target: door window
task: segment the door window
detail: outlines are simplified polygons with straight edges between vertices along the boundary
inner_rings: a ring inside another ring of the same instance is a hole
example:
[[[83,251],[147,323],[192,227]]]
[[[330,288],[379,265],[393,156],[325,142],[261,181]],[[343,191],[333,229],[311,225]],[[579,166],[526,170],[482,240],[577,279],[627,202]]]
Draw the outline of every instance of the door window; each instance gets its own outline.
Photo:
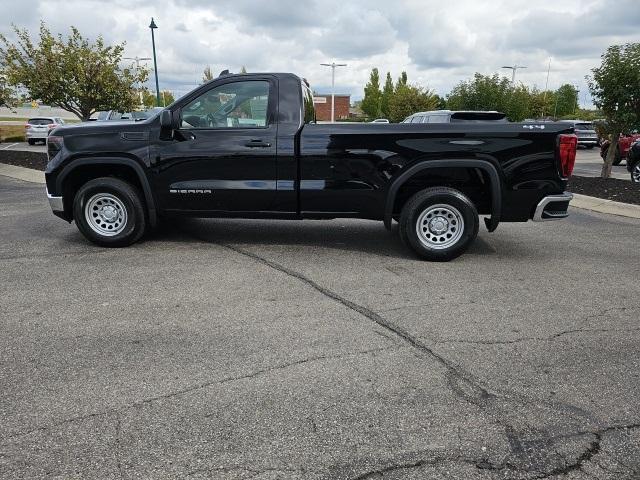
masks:
[[[217,86],[199,96],[183,108],[181,114],[182,118],[181,123],[183,128],[196,129],[243,128],[262,128],[267,126],[267,116],[269,93],[269,81],[239,81]]]

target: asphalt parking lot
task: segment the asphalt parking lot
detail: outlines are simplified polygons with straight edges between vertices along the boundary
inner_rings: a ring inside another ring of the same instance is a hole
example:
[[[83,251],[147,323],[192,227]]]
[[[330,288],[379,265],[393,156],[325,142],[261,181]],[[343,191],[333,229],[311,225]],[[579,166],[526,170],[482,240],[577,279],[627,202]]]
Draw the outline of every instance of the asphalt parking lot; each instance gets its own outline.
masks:
[[[598,177],[600,176],[603,163],[598,147],[592,149],[580,148],[577,152],[576,161],[574,169],[574,175],[589,177]],[[630,175],[626,168],[626,160],[623,160],[619,166],[612,166],[611,178],[630,180]]]
[[[30,145],[26,142],[5,142],[0,144],[0,150],[9,150],[24,151],[39,152],[46,153],[46,146],[39,142],[34,145]]]
[[[131,478],[256,479],[631,479],[640,476],[640,428],[639,221],[572,210],[572,217],[562,222],[503,224],[492,235],[483,230],[471,251],[453,262],[441,264],[420,262],[378,223],[355,220],[314,221],[192,220],[165,226],[145,241],[127,249],[102,249],[88,244],[75,228],[50,214],[42,186],[0,176],[0,478],[127,479]]]

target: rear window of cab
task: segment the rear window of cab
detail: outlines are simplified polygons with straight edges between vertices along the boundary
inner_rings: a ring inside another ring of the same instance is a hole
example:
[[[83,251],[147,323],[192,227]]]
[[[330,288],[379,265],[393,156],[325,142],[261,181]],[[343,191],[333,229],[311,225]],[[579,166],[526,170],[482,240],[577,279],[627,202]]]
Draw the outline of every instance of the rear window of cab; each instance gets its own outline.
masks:
[[[52,119],[42,118],[32,118],[34,119],[29,119],[27,123],[31,125],[48,125],[54,123]]]

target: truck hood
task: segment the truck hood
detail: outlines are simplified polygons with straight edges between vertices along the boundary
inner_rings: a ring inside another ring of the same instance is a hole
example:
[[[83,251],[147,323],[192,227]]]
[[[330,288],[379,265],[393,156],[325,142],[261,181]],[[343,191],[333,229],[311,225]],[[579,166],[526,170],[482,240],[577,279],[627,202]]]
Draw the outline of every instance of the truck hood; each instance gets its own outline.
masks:
[[[84,122],[78,124],[61,126],[54,129],[50,135],[57,135],[65,137],[76,135],[97,135],[130,131],[134,131],[149,130],[149,119],[144,121],[127,120],[98,122],[94,121]]]

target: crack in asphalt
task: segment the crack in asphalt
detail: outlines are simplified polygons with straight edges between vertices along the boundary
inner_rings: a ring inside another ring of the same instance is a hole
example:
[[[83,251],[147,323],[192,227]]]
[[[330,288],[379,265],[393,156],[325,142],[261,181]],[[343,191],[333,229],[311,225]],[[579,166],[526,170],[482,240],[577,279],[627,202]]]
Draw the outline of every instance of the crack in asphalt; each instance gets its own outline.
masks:
[[[394,464],[364,473],[350,479],[351,480],[366,480],[372,478],[376,476],[384,476],[384,474],[401,470],[406,470],[410,469],[419,468],[428,465],[433,465],[437,463],[437,461],[419,460],[415,462],[405,463],[398,463]]]
[[[312,357],[302,359],[257,370],[248,374],[225,378],[218,380],[206,382],[183,389],[132,403],[131,407],[139,406],[161,400],[190,393],[202,389],[215,385],[236,381],[254,378],[272,372],[311,362],[343,358],[373,353],[396,348],[397,347],[381,347],[377,348],[336,355],[323,355]]]
[[[575,471],[582,471],[584,465],[589,462],[599,466],[599,462],[592,461],[596,455],[602,452],[601,443],[604,435],[616,430],[627,430],[640,428],[640,424],[631,424],[627,425],[617,425],[604,428],[599,430],[580,432],[562,437],[569,438],[581,436],[593,436],[594,440],[590,441],[588,446],[572,461],[568,461],[564,456],[560,455],[565,461],[565,465],[554,468],[548,472],[544,472],[531,468],[523,468],[506,460],[500,463],[493,463],[485,458],[473,458],[462,456],[440,456],[432,458],[425,458],[408,462],[399,463],[397,462],[362,473],[350,478],[349,480],[367,480],[378,476],[382,477],[386,473],[402,470],[406,470],[428,466],[434,466],[445,463],[460,463],[472,465],[481,470],[499,471],[507,470],[519,473],[532,474],[529,478],[538,480],[550,478],[556,476],[563,476]],[[632,473],[638,473],[635,469],[618,461],[614,458],[616,462]]]
[[[440,340],[434,341],[435,344],[452,344],[450,343],[465,344],[493,345],[516,344],[531,341],[553,341],[557,338],[576,333],[602,333],[617,332],[626,333],[640,331],[640,327],[624,329],[605,328],[593,329],[584,328],[567,330],[545,337],[524,337],[512,340]]]
[[[476,381],[467,374],[443,357],[437,353],[426,344],[416,338],[400,327],[385,319],[375,312],[368,308],[351,301],[333,291],[326,288],[300,273],[263,257],[252,252],[229,244],[217,244],[242,255],[251,258],[273,269],[277,270],[306,284],[325,296],[341,304],[351,310],[356,312],[372,321],[398,337],[421,352],[427,354],[448,370],[474,388],[483,397],[490,396],[490,393]]]
[[[98,412],[68,418],[54,423],[33,428],[29,430],[8,435],[0,441],[0,447],[10,443],[13,439],[29,435],[36,432],[45,431],[71,423],[77,422],[112,414],[116,415],[129,409],[153,403],[162,400],[184,395],[213,386],[241,380],[250,379],[277,371],[312,362],[337,359],[350,357],[397,349],[397,346],[381,347],[342,354],[330,355],[323,355],[305,358],[265,368],[243,375],[228,377],[212,381],[202,383],[179,390],[137,401],[127,405],[117,408],[113,408]]]
[[[470,375],[436,352],[428,345],[367,307],[360,305],[319,284],[299,272],[245,249],[229,244],[217,243],[218,245],[256,261],[302,282],[327,297],[358,313],[397,336],[411,346],[435,360],[446,369],[450,387],[454,394],[481,408],[489,408],[488,401],[497,398],[497,394],[491,392]],[[582,433],[594,435],[596,439],[576,457],[575,461],[553,469],[549,472],[543,473],[537,470],[512,464],[507,460],[497,465],[484,461],[464,459],[467,463],[474,463],[477,467],[495,470],[510,469],[515,471],[540,474],[537,478],[548,478],[553,475],[563,475],[581,468],[583,464],[599,453],[602,434],[618,428],[635,428],[635,424],[609,427],[599,431]],[[501,418],[496,418],[496,423],[504,428],[513,453],[517,458],[525,452],[513,426]],[[426,459],[407,464],[396,464],[366,473],[354,478],[353,480],[362,480],[394,470],[416,468],[430,464]],[[588,416],[588,413],[572,405],[551,403],[552,406],[567,409],[582,416]],[[549,443],[549,438],[544,438],[536,442]],[[445,461],[463,461],[459,458],[454,459],[449,458]],[[553,335],[558,336],[570,333],[566,331]],[[471,396],[466,390],[471,389]]]
[[[640,327],[632,328],[585,328],[569,329],[544,337],[523,337],[511,340],[464,340],[460,339],[442,340],[437,340],[433,342],[436,344],[449,344],[453,343],[466,344],[491,345],[513,344],[531,341],[552,341],[563,336],[578,333],[598,333],[621,332],[631,332],[640,331]],[[611,307],[603,310],[595,314],[589,315],[583,319],[586,320],[593,318],[598,318],[605,315],[613,311],[634,311],[640,309],[640,307]]]

